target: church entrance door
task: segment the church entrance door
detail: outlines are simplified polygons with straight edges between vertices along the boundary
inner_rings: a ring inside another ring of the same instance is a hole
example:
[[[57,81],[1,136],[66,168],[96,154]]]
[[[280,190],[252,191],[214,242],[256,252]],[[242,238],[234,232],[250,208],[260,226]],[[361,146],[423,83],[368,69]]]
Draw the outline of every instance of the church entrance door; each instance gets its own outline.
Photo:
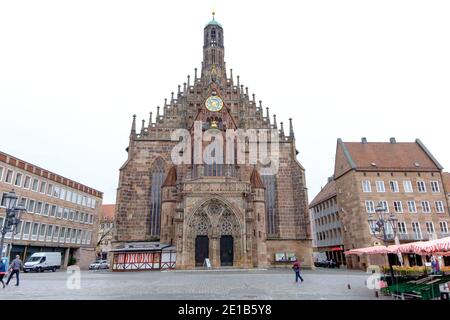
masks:
[[[202,235],[201,236],[197,236],[195,242],[195,265],[198,266],[203,266],[205,258],[209,258],[209,240],[208,236]]]
[[[221,266],[232,266],[233,264],[233,237],[230,235],[222,235],[220,239],[220,254]]]

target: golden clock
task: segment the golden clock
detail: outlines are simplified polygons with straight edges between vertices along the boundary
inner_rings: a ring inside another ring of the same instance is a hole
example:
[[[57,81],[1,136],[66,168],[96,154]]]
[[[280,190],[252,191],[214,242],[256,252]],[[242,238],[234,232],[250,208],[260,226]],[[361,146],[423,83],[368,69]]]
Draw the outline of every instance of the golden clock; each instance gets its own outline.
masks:
[[[217,96],[209,96],[205,102],[205,105],[208,110],[214,112],[220,111],[221,110],[223,106],[223,102],[221,98]]]

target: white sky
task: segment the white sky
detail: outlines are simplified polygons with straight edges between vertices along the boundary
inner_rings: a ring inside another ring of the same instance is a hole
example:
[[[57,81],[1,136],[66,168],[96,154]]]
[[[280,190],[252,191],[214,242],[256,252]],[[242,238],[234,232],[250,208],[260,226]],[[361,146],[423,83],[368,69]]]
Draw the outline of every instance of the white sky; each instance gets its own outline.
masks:
[[[450,80],[450,1],[361,1],[241,1],[235,0],[217,1],[46,1],[0,1],[0,150],[105,192],[104,203],[114,203],[118,181],[118,170],[125,160],[132,115],[136,112],[139,120],[144,118],[167,98],[201,64],[203,28],[211,18],[212,6],[217,10],[216,19],[224,26],[226,68],[233,68],[234,75],[240,75],[242,83],[277,116],[278,121],[284,121],[286,130],[289,116],[293,118],[300,162],[305,166],[310,201],[332,173],[337,138],[358,142],[363,135],[370,141],[387,141],[392,135],[399,141],[412,141],[419,137],[446,169],[450,170],[449,126]]]

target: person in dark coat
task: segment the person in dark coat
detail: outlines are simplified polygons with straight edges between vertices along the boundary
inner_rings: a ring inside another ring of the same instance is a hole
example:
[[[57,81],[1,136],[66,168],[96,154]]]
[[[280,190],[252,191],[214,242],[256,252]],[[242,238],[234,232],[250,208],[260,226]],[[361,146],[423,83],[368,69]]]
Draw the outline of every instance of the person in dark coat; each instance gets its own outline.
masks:
[[[304,281],[300,274],[300,262],[296,259],[293,264],[292,269],[294,270],[295,274],[295,280],[298,284],[298,279],[300,279],[302,283]]]
[[[5,260],[4,258],[0,260],[0,282],[2,283],[3,287],[4,288],[5,288],[5,284],[3,280],[4,276],[5,276],[7,267],[6,262],[6,258]]]
[[[16,255],[16,257],[11,263],[9,267],[10,271],[10,272],[6,285],[8,285],[11,279],[14,274],[16,275],[16,286],[19,286],[19,276],[20,270],[23,265],[22,260],[21,260],[19,255]]]

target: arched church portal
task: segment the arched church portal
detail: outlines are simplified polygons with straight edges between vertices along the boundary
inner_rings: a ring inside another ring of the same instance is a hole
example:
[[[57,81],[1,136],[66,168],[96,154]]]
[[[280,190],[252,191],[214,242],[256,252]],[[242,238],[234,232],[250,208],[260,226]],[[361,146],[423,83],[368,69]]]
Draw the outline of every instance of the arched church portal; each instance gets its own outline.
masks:
[[[213,267],[226,266],[232,266],[242,259],[242,252],[243,246],[242,241],[241,228],[238,220],[232,209],[222,201],[217,199],[211,199],[204,203],[192,216],[188,225],[189,229],[187,242],[188,246],[192,248],[191,253],[191,257],[194,261],[196,266],[203,266],[205,258],[209,258]]]

